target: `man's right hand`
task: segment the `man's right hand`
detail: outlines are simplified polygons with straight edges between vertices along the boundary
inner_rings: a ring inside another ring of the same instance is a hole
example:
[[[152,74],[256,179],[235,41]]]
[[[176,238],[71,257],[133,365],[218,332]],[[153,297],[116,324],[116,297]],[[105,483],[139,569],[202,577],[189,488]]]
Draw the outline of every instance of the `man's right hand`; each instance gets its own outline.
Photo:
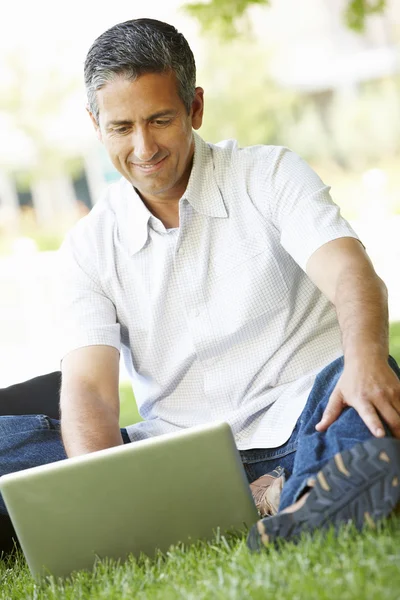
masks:
[[[119,353],[116,348],[109,346],[89,346],[72,351],[66,355],[62,361],[61,412],[61,429],[64,446],[68,457],[76,456],[123,444],[119,426]]]

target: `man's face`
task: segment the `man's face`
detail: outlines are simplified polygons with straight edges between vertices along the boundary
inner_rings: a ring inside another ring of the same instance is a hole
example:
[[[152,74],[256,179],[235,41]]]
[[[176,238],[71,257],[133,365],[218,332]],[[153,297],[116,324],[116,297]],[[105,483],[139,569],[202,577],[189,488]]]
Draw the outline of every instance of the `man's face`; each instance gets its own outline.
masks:
[[[192,128],[197,129],[201,126],[203,111],[203,90],[198,87],[189,115],[178,94],[175,74],[171,72],[166,74],[151,73],[142,75],[134,81],[130,81],[121,76],[97,91],[97,99],[99,110],[99,123],[91,116],[100,139],[104,144],[114,166],[140,193],[144,200],[153,201],[170,201],[179,200],[186,188],[190,174],[194,147]]]

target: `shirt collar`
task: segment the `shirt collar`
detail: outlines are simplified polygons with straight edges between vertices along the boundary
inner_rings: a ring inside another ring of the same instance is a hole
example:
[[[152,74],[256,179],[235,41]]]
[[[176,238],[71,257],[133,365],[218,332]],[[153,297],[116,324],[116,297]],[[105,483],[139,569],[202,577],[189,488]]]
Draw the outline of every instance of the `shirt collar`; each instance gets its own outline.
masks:
[[[215,177],[215,167],[213,157],[213,150],[197,133],[193,132],[195,144],[195,148],[192,169],[187,188],[183,196],[194,209],[199,213],[210,217],[225,218],[228,216],[222,196]]]
[[[228,216],[222,196],[215,177],[215,168],[213,158],[213,150],[197,133],[193,132],[195,145],[192,169],[187,188],[181,200],[186,199],[196,212],[211,217],[224,218]],[[125,178],[121,182],[126,209],[126,222],[122,224],[127,236],[129,252],[132,255],[140,251],[147,242],[149,219],[158,221],[147,208],[134,188]]]
[[[123,190],[123,196],[126,212],[123,216],[123,221],[121,224],[125,233],[128,245],[130,256],[140,251],[146,243],[148,238],[148,221],[153,215],[144,204],[132,184],[123,178],[121,182]]]

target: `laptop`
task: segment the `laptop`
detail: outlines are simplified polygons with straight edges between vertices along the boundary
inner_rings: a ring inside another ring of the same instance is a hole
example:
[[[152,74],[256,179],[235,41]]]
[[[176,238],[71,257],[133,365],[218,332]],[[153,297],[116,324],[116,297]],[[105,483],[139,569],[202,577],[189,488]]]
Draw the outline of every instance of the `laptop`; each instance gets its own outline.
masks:
[[[120,446],[6,475],[0,478],[0,490],[31,572],[35,578],[50,574],[56,577],[66,577],[76,570],[92,569],[97,557],[123,560],[131,553],[137,557],[142,553],[151,557],[158,549],[165,553],[171,545],[181,542],[189,545],[200,539],[209,540],[214,538],[218,530],[223,533],[249,529],[259,518],[230,427],[227,423],[214,423],[195,427],[179,432]]]

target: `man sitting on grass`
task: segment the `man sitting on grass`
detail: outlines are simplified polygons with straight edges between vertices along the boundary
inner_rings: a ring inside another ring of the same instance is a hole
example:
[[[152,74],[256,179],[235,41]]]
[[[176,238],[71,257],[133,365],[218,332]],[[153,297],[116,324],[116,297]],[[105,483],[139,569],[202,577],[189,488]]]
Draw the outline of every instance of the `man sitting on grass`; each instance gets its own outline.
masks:
[[[104,196],[68,235],[61,251],[64,288],[62,359],[61,420],[15,416],[11,421],[0,417],[0,474],[87,453],[220,419],[229,421],[261,514],[265,516],[251,531],[247,542],[253,550],[278,538],[295,539],[302,531],[353,520],[358,529],[390,514],[400,499],[400,370],[388,353],[387,293],[357,237],[330,198],[329,190],[304,161],[284,147],[258,146],[241,149],[232,140],[215,145],[206,143],[196,132],[203,120],[204,90],[196,85],[195,61],[185,38],[170,25],[147,18],[118,24],[97,38],[86,56],[85,71],[89,115],[98,136],[123,179],[109,187]],[[118,384],[120,350],[124,356],[143,421],[120,431]]]

